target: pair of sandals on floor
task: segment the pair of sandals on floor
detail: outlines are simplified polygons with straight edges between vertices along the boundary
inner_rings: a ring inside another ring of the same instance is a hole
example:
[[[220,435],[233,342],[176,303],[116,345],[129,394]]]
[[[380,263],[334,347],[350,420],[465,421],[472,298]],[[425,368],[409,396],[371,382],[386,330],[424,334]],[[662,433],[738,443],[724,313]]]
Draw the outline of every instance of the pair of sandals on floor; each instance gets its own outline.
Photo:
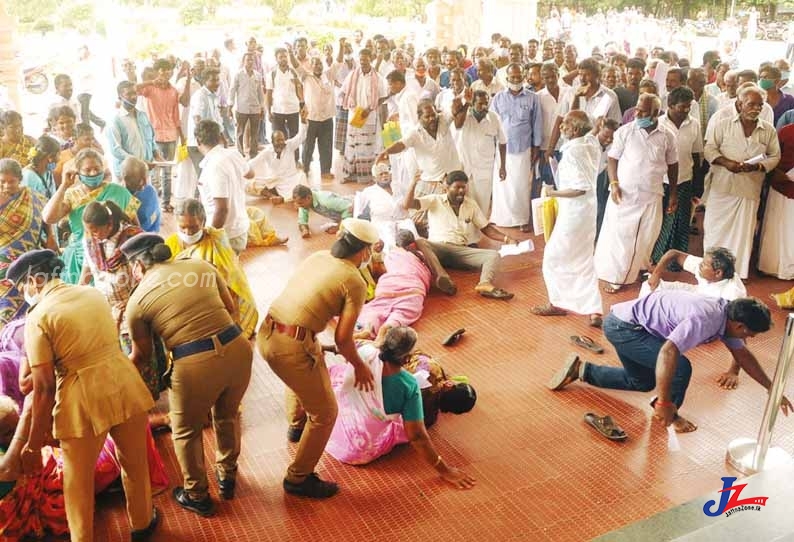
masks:
[[[531,308],[531,313],[538,316],[564,316],[568,314],[568,311],[550,304],[546,304],[544,305],[538,306]],[[603,323],[603,317],[599,314],[591,314],[589,317],[589,325],[598,328],[602,327]]]

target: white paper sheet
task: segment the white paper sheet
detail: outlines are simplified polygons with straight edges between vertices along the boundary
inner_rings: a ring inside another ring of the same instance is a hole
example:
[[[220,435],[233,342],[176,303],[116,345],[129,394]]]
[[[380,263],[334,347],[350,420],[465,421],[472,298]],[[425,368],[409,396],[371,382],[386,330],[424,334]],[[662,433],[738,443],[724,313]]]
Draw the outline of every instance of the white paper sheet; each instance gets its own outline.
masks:
[[[744,161],[745,164],[749,164],[754,165],[760,163],[766,159],[766,155],[762,153]]]
[[[503,257],[523,254],[529,252],[534,251],[534,244],[530,238],[526,240],[516,244],[507,244],[503,245],[499,250],[499,254]]]

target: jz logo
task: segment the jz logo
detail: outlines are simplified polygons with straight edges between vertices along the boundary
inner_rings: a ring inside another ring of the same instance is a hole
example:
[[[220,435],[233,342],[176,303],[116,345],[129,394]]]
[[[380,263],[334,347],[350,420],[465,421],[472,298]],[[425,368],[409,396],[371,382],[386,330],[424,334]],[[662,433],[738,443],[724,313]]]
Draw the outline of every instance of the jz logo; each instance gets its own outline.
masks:
[[[760,511],[760,507],[765,505],[769,497],[755,497],[739,499],[740,493],[748,484],[733,485],[737,479],[736,477],[723,477],[724,488],[719,492],[722,493],[718,506],[716,500],[711,500],[704,504],[703,510],[706,515],[711,517],[715,517],[725,513],[726,517],[738,511],[751,510]]]

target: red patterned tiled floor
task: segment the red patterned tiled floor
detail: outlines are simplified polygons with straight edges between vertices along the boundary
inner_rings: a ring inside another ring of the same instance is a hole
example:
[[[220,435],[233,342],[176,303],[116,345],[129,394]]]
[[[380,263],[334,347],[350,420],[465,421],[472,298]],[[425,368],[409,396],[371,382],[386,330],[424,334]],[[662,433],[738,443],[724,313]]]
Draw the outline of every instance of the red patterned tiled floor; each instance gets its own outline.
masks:
[[[694,370],[685,412],[701,426],[695,433],[680,437],[681,452],[668,453],[666,432],[651,423],[647,404],[650,394],[603,391],[577,384],[555,395],[544,386],[572,347],[568,336],[585,333],[607,347],[604,337],[586,325],[584,317],[541,318],[530,315],[529,307],[546,299],[540,268],[543,242],[536,238],[537,252],[507,260],[500,284],[517,295],[510,303],[484,300],[473,293],[475,274],[455,273],[460,292],[453,299],[434,293],[427,300],[424,318],[416,324],[422,349],[437,356],[450,373],[468,375],[478,392],[477,408],[465,416],[443,415],[430,434],[444,459],[476,476],[477,488],[466,492],[450,488],[406,445],[368,466],[352,468],[324,455],[318,471],[341,484],[341,494],[325,502],[314,502],[285,495],[281,488],[282,475],[294,448],[286,442],[282,384],[259,356],[255,360],[252,380],[242,408],[243,444],[236,500],[219,504],[217,516],[206,520],[176,507],[170,497],[170,490],[154,499],[164,518],[154,541],[376,541],[445,539],[456,540],[586,540],[684,502],[717,488],[726,470],[723,457],[729,440],[741,436],[756,436],[766,392],[743,375],[738,391],[719,391],[714,380],[730,361],[726,350],[717,344],[701,347],[691,354]],[[293,266],[313,250],[327,247],[333,238],[320,232],[307,242],[298,236],[293,209],[283,206],[274,209],[266,207],[279,232],[291,236],[288,248],[252,249],[242,258],[262,313],[282,288]],[[98,504],[96,535],[97,541],[128,540],[129,533],[120,497],[110,497]],[[780,343],[785,312],[773,308],[776,328],[749,343],[765,368],[772,372]],[[582,420],[584,412],[614,415],[630,436],[624,444],[600,439]],[[747,284],[750,293],[766,300],[769,292],[788,289],[792,283],[755,277]],[[173,486],[181,481],[169,435],[157,438]],[[780,419],[775,442],[794,452],[794,419]],[[459,345],[449,349],[439,346],[441,338],[459,326],[468,329]],[[605,305],[636,296],[637,288],[604,299]],[[204,433],[208,468],[212,455],[212,434],[209,429]],[[618,363],[609,347],[599,362]],[[315,228],[324,222],[316,215],[311,218]],[[218,489],[211,477],[211,494],[216,498]],[[350,187],[330,186],[349,193]]]

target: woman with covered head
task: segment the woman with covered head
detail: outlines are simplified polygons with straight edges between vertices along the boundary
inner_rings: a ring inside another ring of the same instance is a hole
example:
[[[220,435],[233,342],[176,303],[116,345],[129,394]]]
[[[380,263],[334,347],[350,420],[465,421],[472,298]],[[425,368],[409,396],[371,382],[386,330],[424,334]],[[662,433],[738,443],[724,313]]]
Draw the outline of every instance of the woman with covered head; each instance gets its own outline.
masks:
[[[60,149],[60,145],[54,138],[44,135],[37,140],[36,144],[30,154],[30,161],[27,167],[24,168],[22,173],[23,185],[29,187],[44,197],[48,199],[53,196],[57,188],[57,184],[54,174],[56,168],[59,161]]]
[[[231,246],[224,230],[216,229],[206,225],[206,215],[203,205],[196,199],[188,199],[178,202],[175,212],[177,232],[168,237],[165,242],[172,252],[174,259],[198,258],[213,265],[226,282],[238,309],[238,315],[236,321],[243,331],[243,335],[248,338],[254,335],[259,316],[251,289],[244,271]]]
[[[99,202],[112,201],[121,209],[131,223],[137,223],[136,213],[140,203],[125,187],[111,182],[101,155],[95,149],[87,148],[80,151],[75,159],[75,170],[65,172],[61,184],[43,210],[44,220],[49,224],[55,224],[67,215],[71,233],[68,243],[63,252],[63,257],[66,264],[64,278],[65,282],[75,284],[79,281],[83,267],[84,253],[83,236],[84,238],[83,214],[88,204],[95,201]]]
[[[411,359],[418,335],[411,327],[393,327],[385,334],[382,344],[377,348],[374,343],[365,343],[359,350],[359,354],[372,371],[375,379],[375,389],[371,391],[358,391],[353,384],[354,378],[353,371],[346,365],[331,366],[331,381],[339,406],[339,414],[326,450],[339,461],[352,464],[366,464],[391,451],[395,445],[410,442],[425,461],[435,469],[447,483],[462,489],[474,486],[474,479],[465,473],[446,464],[433,445],[427,432],[424,421],[422,397],[417,379],[403,368]]]
[[[0,138],[0,158],[10,158],[15,160],[23,167],[29,164],[31,149],[35,146],[36,142],[33,138],[24,134],[24,130],[22,117],[17,111],[5,111],[0,116],[0,123],[3,129],[3,134]]]

